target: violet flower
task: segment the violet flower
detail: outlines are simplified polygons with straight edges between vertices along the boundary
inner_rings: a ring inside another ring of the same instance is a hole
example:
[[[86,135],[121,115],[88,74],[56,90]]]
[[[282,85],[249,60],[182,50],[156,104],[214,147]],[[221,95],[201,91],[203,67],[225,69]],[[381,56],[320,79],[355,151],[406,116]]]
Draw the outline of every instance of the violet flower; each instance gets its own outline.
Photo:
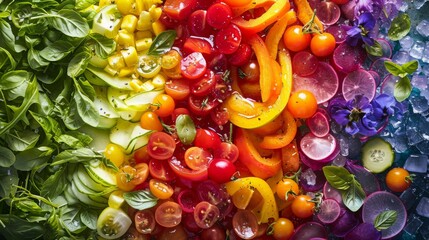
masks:
[[[376,21],[372,14],[368,12],[364,12],[366,13],[361,14],[355,22],[355,26],[352,27],[348,26],[344,26],[344,27],[347,32],[347,38],[346,40],[349,45],[353,46],[357,46],[357,44],[361,41],[370,46],[374,45],[374,40],[371,32],[375,26]]]
[[[373,108],[368,99],[368,98],[362,95],[358,95],[353,99],[346,102],[343,98],[337,98],[330,101],[328,108],[328,110],[332,118],[340,125],[345,127],[345,131],[351,135],[359,134],[367,136],[371,136],[377,134],[377,128],[378,122],[371,119]]]
[[[382,94],[378,96],[371,102],[371,104],[373,108],[373,116],[372,118],[376,121],[383,121],[387,119],[387,118],[395,113],[398,115],[398,119],[402,117],[402,112],[398,106],[397,105],[397,101],[391,96],[386,94]]]

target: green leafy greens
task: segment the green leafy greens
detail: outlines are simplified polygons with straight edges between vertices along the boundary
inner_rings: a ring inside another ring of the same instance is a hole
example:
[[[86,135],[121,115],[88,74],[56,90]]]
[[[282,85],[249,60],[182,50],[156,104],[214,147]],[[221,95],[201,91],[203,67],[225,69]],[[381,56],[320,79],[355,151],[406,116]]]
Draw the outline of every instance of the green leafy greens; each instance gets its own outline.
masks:
[[[408,76],[409,75],[414,73],[418,68],[418,61],[414,60],[401,65],[397,64],[390,61],[385,61],[384,64],[387,71],[393,75],[399,77],[399,81],[395,84],[394,95],[397,101],[401,102],[408,98],[411,94],[412,88],[411,82]]]

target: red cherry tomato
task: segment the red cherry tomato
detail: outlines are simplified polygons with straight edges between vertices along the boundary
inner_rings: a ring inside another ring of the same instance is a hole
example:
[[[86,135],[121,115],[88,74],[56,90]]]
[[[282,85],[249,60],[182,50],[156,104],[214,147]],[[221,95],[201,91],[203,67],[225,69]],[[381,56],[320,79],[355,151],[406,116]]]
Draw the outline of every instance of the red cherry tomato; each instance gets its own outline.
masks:
[[[186,108],[176,108],[173,112],[171,118],[172,116],[172,121],[175,122],[176,122],[176,120],[178,116],[183,114],[184,115],[190,115],[190,113],[188,109]]]
[[[220,29],[226,27],[230,22],[233,16],[233,14],[231,8],[226,4],[222,2],[218,3],[215,3],[208,8],[207,13],[207,23],[211,26],[215,28]]]
[[[176,143],[173,137],[170,135],[166,133],[162,132],[155,132],[150,135],[147,149],[148,153],[152,158],[160,160],[164,160],[170,158],[173,154],[176,147]]]
[[[175,173],[173,171],[170,167],[167,161],[160,161],[155,159],[151,159],[149,162],[149,172],[152,178],[161,179],[159,180],[167,181],[171,181],[175,179],[176,177]]]
[[[208,177],[207,173],[207,169],[196,170],[192,170],[185,167],[184,163],[173,156],[168,162],[171,169],[173,170],[175,174],[181,178],[192,181],[199,181],[206,180]]]
[[[229,25],[222,29],[216,34],[214,42],[215,46],[218,50],[220,52],[224,54],[231,54],[235,52],[236,52],[240,45],[242,38],[241,30],[235,25],[233,24],[229,24]]]
[[[241,66],[245,64],[249,61],[250,61],[252,53],[252,50],[249,44],[243,43],[242,42],[238,48],[236,52],[235,52],[230,56],[229,61],[232,65],[237,66]]]
[[[208,40],[205,39],[200,37],[196,37],[190,36],[192,37],[187,38],[183,46],[183,50],[188,53],[197,52],[198,52],[209,55],[212,53],[212,47]]]
[[[255,60],[251,60],[239,68],[239,76],[240,80],[242,80],[252,82],[258,82],[259,80],[260,75],[259,66],[258,62]]]
[[[211,95],[204,97],[200,97],[192,95],[190,95],[188,99],[188,106],[192,113],[198,116],[205,116],[209,114],[214,108],[220,104],[220,102],[216,99],[214,99]]]
[[[207,23],[207,11],[205,10],[198,10],[193,12],[190,16],[187,21],[187,27],[191,35],[198,36],[209,36],[213,31],[213,30]]]
[[[239,154],[239,150],[235,144],[228,142],[222,142],[218,148],[214,149],[214,154],[216,158],[226,159],[227,160],[233,163],[238,159]]]
[[[218,134],[212,130],[199,128],[200,129],[197,129],[194,141],[194,145],[202,148],[209,149],[214,149],[218,148],[221,143],[221,140]]]
[[[151,209],[147,209],[143,210],[140,210],[135,213],[134,218],[135,226],[138,232],[144,234],[150,234],[155,228],[156,221],[153,213]]]
[[[197,79],[203,76],[206,70],[207,65],[206,61],[204,57],[201,53],[197,52],[194,52],[187,56],[181,60],[181,72],[183,76],[189,79]]]
[[[226,239],[226,235],[225,230],[221,228],[218,224],[216,224],[211,227],[212,228],[204,229],[201,233],[201,239],[204,240],[224,240]]]
[[[177,100],[182,100],[186,99],[189,95],[190,94],[190,90],[189,81],[184,79],[173,79],[171,80],[166,82],[164,90],[169,95],[174,99]]]
[[[330,1],[339,5],[345,4],[351,1],[349,0],[330,0]]]
[[[207,95],[214,89],[216,85],[216,81],[214,73],[212,71],[208,71],[200,80],[191,84],[191,94],[202,97]]]
[[[214,159],[210,164],[208,170],[208,174],[209,178],[218,183],[224,183],[232,180],[231,179],[231,178],[236,172],[237,171],[233,163],[225,159]]]
[[[197,5],[197,0],[166,0],[164,3],[163,12],[164,12],[170,17],[177,20],[181,20],[185,19],[191,14],[193,10]]]
[[[220,213],[219,209],[216,206],[205,201],[202,201],[196,205],[194,213],[194,218],[197,225],[201,228],[206,229],[212,227],[216,222],[219,219]]]
[[[210,113],[211,118],[214,122],[216,124],[219,126],[222,126],[229,122],[229,113],[227,109],[221,105],[219,105],[212,111]]]

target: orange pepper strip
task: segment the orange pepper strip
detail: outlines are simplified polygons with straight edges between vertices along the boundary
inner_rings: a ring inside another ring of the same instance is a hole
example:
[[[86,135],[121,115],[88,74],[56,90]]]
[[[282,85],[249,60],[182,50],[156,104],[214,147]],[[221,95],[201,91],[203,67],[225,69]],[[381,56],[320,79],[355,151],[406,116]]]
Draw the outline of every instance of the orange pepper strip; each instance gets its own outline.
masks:
[[[280,133],[272,135],[264,136],[262,142],[258,145],[262,148],[269,149],[278,149],[287,146],[295,137],[297,130],[297,126],[295,120],[291,114],[285,109],[282,113],[282,116],[284,120],[284,123]]]
[[[263,155],[258,151],[257,146],[258,143],[255,142],[255,137],[250,131],[239,128],[236,128],[235,133],[234,144],[240,149],[239,154],[239,161],[246,165],[251,173],[256,177],[265,179],[275,175],[281,168],[281,151],[276,149],[264,152]],[[267,153],[271,153],[269,157]]]
[[[275,134],[283,125],[283,116],[282,118],[280,114],[279,116],[275,118],[275,119],[260,127],[259,128],[251,129],[252,132],[262,136]]]
[[[281,149],[282,155],[282,169],[285,174],[291,174],[295,173],[299,170],[300,166],[300,159],[297,144],[295,139],[291,143]]]
[[[246,33],[255,33],[259,32],[263,30],[268,26],[275,22],[282,16],[290,9],[290,5],[289,0],[277,0],[266,12],[259,17],[255,19],[251,19],[247,21],[240,16],[234,18],[231,22],[235,24],[242,30]]]
[[[239,16],[245,12],[254,9],[264,7],[269,7],[275,3],[277,1],[275,0],[253,0],[252,2],[244,6],[238,7],[232,7],[233,15],[234,16]]]
[[[298,18],[301,22],[304,25],[311,21],[313,14],[314,16],[314,12],[307,0],[294,0],[294,5],[297,9],[297,14]],[[319,31],[322,32],[324,31],[324,27],[320,20],[319,20],[317,16],[315,16],[314,20],[314,24],[316,24],[318,28]]]
[[[277,57],[278,46],[279,42],[282,38],[285,31],[288,25],[290,25],[296,22],[297,21],[297,17],[295,12],[292,8],[272,26],[269,31],[266,37],[265,42],[266,45],[268,49],[268,51],[272,59],[276,59]]]

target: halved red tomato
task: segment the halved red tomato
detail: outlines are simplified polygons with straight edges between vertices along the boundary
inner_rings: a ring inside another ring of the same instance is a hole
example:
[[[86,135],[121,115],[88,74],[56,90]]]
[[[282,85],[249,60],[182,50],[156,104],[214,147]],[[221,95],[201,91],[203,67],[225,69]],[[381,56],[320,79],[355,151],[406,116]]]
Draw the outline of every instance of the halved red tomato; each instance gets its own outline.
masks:
[[[192,37],[187,38],[183,46],[183,50],[188,53],[197,52],[198,52],[209,55],[212,53],[212,47],[209,41],[204,38],[191,36]]]
[[[155,132],[150,135],[149,141],[147,147],[148,154],[154,159],[163,160],[170,158],[173,154],[176,147],[176,143],[173,137],[170,135],[164,132]]]
[[[203,76],[206,71],[207,65],[207,63],[204,57],[201,53],[197,52],[193,52],[181,60],[181,72],[184,77],[190,79],[197,79]]]
[[[207,71],[207,73],[199,80],[191,85],[191,94],[202,97],[207,95],[214,89],[216,85],[216,81],[214,73],[211,71]]]
[[[192,12],[197,5],[197,0],[167,0],[164,2],[164,6],[163,11],[170,17],[174,19],[181,20],[183,20],[187,18]]]
[[[166,93],[176,100],[183,100],[185,99],[189,96],[190,92],[189,81],[184,79],[171,79],[170,81],[166,82],[164,89]]]
[[[169,161],[168,160],[169,165],[176,175],[182,178],[193,181],[199,181],[206,180],[208,177],[207,168],[203,168],[199,170],[192,170],[190,169],[185,167],[183,163],[178,159],[173,156]]]

